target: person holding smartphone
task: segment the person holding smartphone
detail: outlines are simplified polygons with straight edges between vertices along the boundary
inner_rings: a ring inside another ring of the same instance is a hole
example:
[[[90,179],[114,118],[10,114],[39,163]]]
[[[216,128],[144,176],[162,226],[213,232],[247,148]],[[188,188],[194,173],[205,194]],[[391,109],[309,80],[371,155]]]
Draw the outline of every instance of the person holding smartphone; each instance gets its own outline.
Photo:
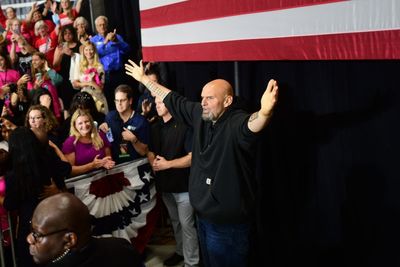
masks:
[[[21,22],[19,19],[15,18],[15,19],[10,20],[10,27],[8,31],[3,32],[7,41],[7,50],[10,54],[12,44],[17,42],[19,40],[18,39],[22,38],[27,42],[29,43],[32,39],[30,34],[27,32],[23,32],[21,26]],[[15,46],[16,52],[20,52],[21,48],[19,46]]]
[[[138,158],[143,157],[147,154],[150,137],[150,129],[148,121],[141,115],[132,109],[133,95],[132,88],[127,85],[119,85],[115,90],[115,100],[116,110],[110,111],[106,116],[105,123],[100,125],[100,129],[105,133],[111,131],[113,139],[111,142],[113,159],[118,163],[130,161]]]

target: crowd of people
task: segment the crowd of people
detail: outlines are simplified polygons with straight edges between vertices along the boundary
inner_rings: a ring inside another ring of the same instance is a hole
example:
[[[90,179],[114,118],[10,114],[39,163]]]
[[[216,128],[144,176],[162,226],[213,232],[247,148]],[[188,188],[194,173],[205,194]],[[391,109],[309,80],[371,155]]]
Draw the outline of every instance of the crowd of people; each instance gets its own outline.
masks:
[[[115,148],[120,150],[118,142],[123,143],[130,155],[128,160],[144,157],[147,151],[141,150],[136,154],[132,152],[140,143],[145,150],[150,137],[147,120],[139,115],[134,117],[143,120],[139,126],[123,120],[116,122],[115,118],[111,116],[109,106],[114,107],[115,72],[123,72],[123,58],[128,55],[129,46],[115,30],[108,31],[108,19],[104,16],[99,16],[95,21],[97,33],[90,33],[87,19],[79,15],[83,0],[78,0],[73,4],[70,0],[54,1],[47,0],[41,6],[35,1],[25,19],[17,19],[15,8],[9,7],[0,11],[0,23],[3,30],[0,36],[0,92],[1,162],[0,185],[1,227],[2,231],[9,228],[9,211],[13,217],[15,225],[15,249],[18,266],[36,266],[26,238],[31,232],[33,212],[40,201],[53,194],[65,191],[65,179],[102,168],[109,169],[122,160],[111,155],[119,153],[111,150]],[[111,142],[99,128],[106,120],[106,114],[116,140]],[[130,101],[120,102],[117,106],[122,106],[126,109],[128,105],[132,105],[132,88],[127,85],[121,96],[130,97]],[[6,237],[1,244],[9,255],[10,240]],[[126,132],[126,127],[135,127],[140,134],[135,135],[136,131]],[[132,137],[136,140],[128,145]]]
[[[165,78],[159,63],[137,64],[131,61],[123,66],[130,50],[128,45],[115,29],[109,29],[107,16],[98,16],[95,21],[97,34],[90,34],[87,20],[79,14],[83,0],[76,0],[74,7],[69,0],[54,1],[48,0],[40,7],[34,4],[24,20],[16,18],[14,9],[10,7],[0,14],[0,23],[5,30],[0,37],[0,108],[1,112],[0,173],[0,207],[17,213],[16,253],[19,266],[36,266],[41,263],[50,266],[91,266],[90,263],[79,263],[83,256],[93,257],[106,250],[105,245],[127,247],[124,242],[117,240],[96,241],[90,237],[89,219],[77,220],[77,214],[88,216],[88,211],[79,200],[65,193],[65,179],[103,168],[111,169],[117,164],[147,157],[156,176],[156,187],[169,213],[176,240],[176,252],[163,263],[167,266],[173,266],[183,261],[185,266],[236,266],[246,266],[249,244],[252,192],[252,148],[260,131],[268,124],[277,98],[277,82],[270,80],[262,98],[260,111],[250,115],[232,108],[233,92],[231,85],[225,80],[213,80],[203,88],[201,104],[190,102],[165,87]],[[128,74],[140,83],[142,94],[135,109],[132,88],[120,82]],[[7,228],[6,211],[0,208],[1,229]],[[143,266],[127,254],[129,250],[122,249],[120,254],[138,266]],[[60,197],[49,201],[54,193]]]

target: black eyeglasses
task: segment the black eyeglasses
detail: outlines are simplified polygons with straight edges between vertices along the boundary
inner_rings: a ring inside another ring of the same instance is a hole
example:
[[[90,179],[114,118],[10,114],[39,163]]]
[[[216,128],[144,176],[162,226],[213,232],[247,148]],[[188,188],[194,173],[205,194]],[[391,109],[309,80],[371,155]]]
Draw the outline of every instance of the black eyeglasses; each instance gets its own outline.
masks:
[[[45,234],[40,233],[32,229],[32,226],[31,228],[31,234],[35,242],[35,243],[40,242],[40,240],[44,237],[50,236],[61,232],[67,232],[70,230],[66,228],[65,228],[58,230]]]

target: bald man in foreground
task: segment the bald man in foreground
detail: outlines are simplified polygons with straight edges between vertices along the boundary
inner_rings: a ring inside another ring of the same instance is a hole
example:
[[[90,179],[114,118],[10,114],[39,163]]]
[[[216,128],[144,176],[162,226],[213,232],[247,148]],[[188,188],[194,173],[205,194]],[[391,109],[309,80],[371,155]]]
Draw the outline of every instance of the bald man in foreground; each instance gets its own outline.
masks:
[[[278,95],[278,86],[276,80],[270,80],[262,97],[260,110],[250,115],[240,110],[232,108],[233,96],[233,91],[231,86],[227,81],[219,79],[211,81],[204,86],[201,95],[202,103],[194,103],[151,80],[144,73],[142,61],[139,66],[132,61],[125,65],[126,73],[144,85],[156,96],[162,99],[165,105],[175,119],[192,127],[194,133],[193,137],[192,160],[189,182],[189,194],[191,203],[197,215],[198,236],[203,257],[203,262],[206,267],[224,267],[247,266],[249,246],[249,237],[251,222],[254,218],[255,196],[255,180],[254,176],[255,142],[259,132],[269,123]]]
[[[91,235],[91,221],[88,209],[79,199],[72,194],[68,193],[61,193],[44,199],[36,208],[32,218],[32,232],[27,236],[27,240],[30,245],[30,251],[35,263],[47,266],[77,266],[82,267],[97,266],[144,267],[138,254],[127,240],[113,237],[109,238],[93,238]]]

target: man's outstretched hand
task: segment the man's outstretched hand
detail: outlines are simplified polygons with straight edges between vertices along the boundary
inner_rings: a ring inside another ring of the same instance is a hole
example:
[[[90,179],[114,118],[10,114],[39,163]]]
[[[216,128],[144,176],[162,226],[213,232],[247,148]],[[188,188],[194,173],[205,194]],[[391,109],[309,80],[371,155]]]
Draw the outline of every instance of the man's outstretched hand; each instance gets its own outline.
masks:
[[[268,83],[267,87],[261,99],[261,108],[259,112],[263,115],[266,116],[270,116],[273,109],[277,101],[278,97],[278,85],[276,80],[272,79],[268,82]]]
[[[128,60],[128,64],[127,62],[125,65],[126,74],[132,77],[139,82],[143,83],[142,82],[142,80],[145,75],[144,73],[144,69],[142,59],[139,66],[134,62],[132,60]]]

